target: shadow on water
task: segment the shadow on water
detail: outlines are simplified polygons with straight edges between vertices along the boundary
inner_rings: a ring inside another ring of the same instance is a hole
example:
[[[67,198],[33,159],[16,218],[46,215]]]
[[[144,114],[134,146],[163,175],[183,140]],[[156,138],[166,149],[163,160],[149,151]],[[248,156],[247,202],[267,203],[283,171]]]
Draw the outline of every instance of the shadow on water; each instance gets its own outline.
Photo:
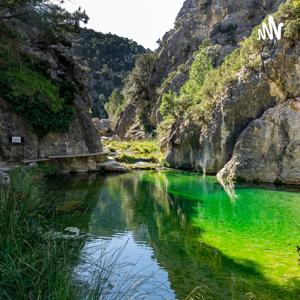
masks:
[[[154,262],[167,273],[170,288],[178,299],[184,299],[194,289],[198,287],[204,299],[300,299],[300,268],[297,264],[296,243],[300,241],[300,192],[293,190],[283,190],[270,186],[238,185],[235,191],[235,202],[231,199],[213,177],[204,178],[198,175],[179,172],[171,172],[153,173],[135,173],[115,176],[71,177],[49,182],[49,198],[56,202],[58,214],[56,220],[59,227],[75,226],[100,238],[110,239],[130,231],[134,240],[153,249]],[[138,257],[143,250],[137,248],[133,253]]]

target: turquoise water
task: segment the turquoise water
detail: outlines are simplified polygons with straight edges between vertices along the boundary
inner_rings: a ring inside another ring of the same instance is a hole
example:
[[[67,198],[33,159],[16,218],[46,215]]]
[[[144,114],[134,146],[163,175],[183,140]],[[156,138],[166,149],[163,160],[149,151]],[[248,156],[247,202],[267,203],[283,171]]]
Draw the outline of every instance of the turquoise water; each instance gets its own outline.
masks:
[[[49,198],[55,201],[58,213],[56,219],[59,229],[74,225],[89,234],[82,248],[74,273],[81,281],[92,282],[97,276],[97,265],[104,252],[107,258],[119,255],[117,271],[109,285],[110,291],[121,290],[130,287],[140,278],[146,278],[141,286],[136,285],[138,299],[219,299],[300,299],[300,266],[298,262],[299,257],[296,248],[300,243],[300,191],[294,188],[285,189],[272,186],[238,185],[234,188],[222,187],[214,177],[203,177],[197,174],[170,171],[158,173],[144,172],[110,176],[70,177],[49,182]],[[114,249],[123,249],[118,252]]]

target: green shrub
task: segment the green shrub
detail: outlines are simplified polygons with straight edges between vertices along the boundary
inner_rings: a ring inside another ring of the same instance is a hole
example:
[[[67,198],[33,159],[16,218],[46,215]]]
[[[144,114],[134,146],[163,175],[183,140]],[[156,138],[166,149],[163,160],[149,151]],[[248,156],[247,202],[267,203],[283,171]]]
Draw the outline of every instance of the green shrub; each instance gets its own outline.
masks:
[[[44,135],[50,132],[60,132],[68,130],[70,121],[74,115],[74,108],[70,105],[65,103],[64,99],[60,98],[59,92],[59,88],[48,79],[33,71],[26,67],[21,69],[11,69],[3,71],[0,71],[0,77],[1,97],[9,103],[14,111],[24,117],[28,123],[32,125],[40,135]]]
[[[161,114],[165,117],[168,116],[176,116],[175,102],[177,97],[177,94],[171,90],[166,93],[163,94],[160,109]]]
[[[162,96],[162,102],[160,107],[160,111],[165,119],[176,118],[182,117],[188,110],[188,109],[199,101],[199,89],[202,87],[207,76],[213,69],[211,58],[208,56],[207,49],[207,45],[205,41],[196,55],[189,74],[189,78],[187,82],[183,85],[178,96],[174,91],[170,91]]]
[[[295,40],[299,39],[300,33],[300,0],[291,0],[291,1],[283,6],[281,10],[281,14],[283,14],[285,19],[286,19],[284,36],[290,39],[295,39]]]
[[[133,70],[128,77],[124,89],[124,94],[126,98],[129,102],[137,105],[138,107],[137,117],[141,125],[146,133],[153,133],[154,127],[150,124],[149,119],[152,109],[152,100],[155,96],[155,85],[152,76],[155,71],[156,53],[149,52],[142,55],[136,60],[135,66]]]

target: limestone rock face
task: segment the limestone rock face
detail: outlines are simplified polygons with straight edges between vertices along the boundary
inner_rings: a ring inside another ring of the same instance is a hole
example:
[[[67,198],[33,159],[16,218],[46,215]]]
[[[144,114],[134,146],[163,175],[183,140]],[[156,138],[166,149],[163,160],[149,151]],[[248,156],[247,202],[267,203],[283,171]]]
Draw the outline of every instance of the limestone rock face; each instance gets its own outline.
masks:
[[[0,99],[0,140],[1,144],[0,148],[1,152],[1,159],[11,161],[34,160],[40,158],[44,158],[48,156],[75,155],[85,154],[99,152],[101,151],[101,146],[100,141],[95,132],[92,123],[89,124],[87,118],[87,124],[80,120],[80,115],[73,120],[68,131],[63,133],[50,133],[42,138],[37,135],[20,116],[12,112],[8,105],[5,101]],[[9,143],[9,136],[20,136],[24,138],[24,145],[13,145]]]
[[[51,45],[46,48],[41,45],[40,40],[40,36],[42,36],[42,29],[17,20],[15,20],[14,25],[17,30],[21,32],[24,37],[24,45],[22,45],[22,52],[30,57],[37,58],[44,62],[47,67],[43,70],[49,78],[56,82],[65,83],[76,87],[76,91],[73,96],[73,106],[75,110],[75,114],[74,118],[69,125],[69,129],[65,132],[60,132],[50,133],[42,137],[38,135],[32,127],[19,115],[13,112],[13,108],[7,102],[0,98],[0,158],[3,160],[17,161],[28,160],[33,160],[50,156],[77,155],[101,152],[102,148],[89,112],[90,101],[87,91],[87,78],[85,73],[68,52],[67,48],[61,44]],[[11,145],[8,138],[12,136],[20,136],[24,138],[24,145]]]
[[[191,132],[190,127],[180,123],[177,128],[175,127],[167,145],[167,162],[174,167],[179,167],[186,162],[188,147],[191,154],[189,165],[190,169],[202,170],[207,173],[216,174],[230,161],[220,176],[233,178],[245,175],[245,179],[249,179],[255,172],[254,168],[247,178],[246,169],[244,173],[235,170],[243,170],[243,159],[247,158],[244,150],[234,150],[243,131],[243,141],[240,145],[245,145],[245,140],[249,139],[248,144],[248,149],[252,149],[250,143],[254,143],[253,147],[258,151],[254,145],[259,144],[258,140],[251,137],[246,137],[245,129],[256,120],[261,124],[261,118],[265,112],[274,107],[282,110],[281,104],[291,109],[290,113],[278,114],[277,121],[282,123],[286,128],[297,122],[296,114],[296,110],[293,115],[291,107],[297,107],[295,102],[284,103],[290,99],[299,99],[300,91],[300,64],[299,55],[300,43],[283,39],[279,42],[273,43],[266,43],[261,55],[261,66],[259,70],[249,70],[245,68],[240,71],[238,79],[226,87],[223,94],[218,97],[216,106],[213,112],[211,120],[208,125],[201,128],[195,129]],[[280,155],[276,159],[272,156],[267,159],[270,172],[266,168],[265,173],[270,173],[270,178],[263,177],[264,172],[261,168],[261,174],[257,173],[255,179],[272,182],[276,179],[291,183],[294,179],[285,180],[284,172],[278,175],[278,164],[286,164]],[[260,135],[262,141],[267,137],[274,140],[267,142],[284,145],[287,141],[283,134],[271,135],[273,134]],[[300,154],[295,150],[294,157],[290,156],[298,170],[297,162]],[[257,155],[253,156],[249,154],[249,160],[256,160],[257,165],[263,159]],[[238,152],[244,153],[236,157],[232,160],[232,154]],[[171,138],[176,132],[180,132],[175,141]],[[299,138],[299,132],[295,129],[294,133],[295,139]],[[272,171],[271,160],[276,168]],[[199,136],[198,143],[193,140]],[[235,166],[235,162],[239,162],[239,167]],[[276,108],[271,112],[277,112]]]
[[[195,126],[191,129],[191,125],[186,125],[179,122],[178,127],[173,125],[173,132],[168,140],[167,153],[167,162],[172,166],[180,168],[183,162],[187,169],[203,170],[204,172],[215,174],[220,170],[231,157],[234,146],[239,135],[248,124],[258,116],[261,116],[266,109],[272,106],[276,103],[276,98],[270,95],[270,89],[267,81],[262,78],[259,73],[246,80],[242,80],[231,87],[227,91],[219,100],[219,102],[213,114],[212,120],[208,127],[200,128]],[[176,139],[173,138],[176,134]],[[258,94],[260,99],[258,101]],[[189,163],[187,162],[188,157]]]
[[[230,0],[186,0],[175,21],[175,28],[166,33],[161,42],[158,52],[158,58],[157,67],[163,78],[171,72],[177,69],[179,65],[184,64],[190,59],[195,51],[197,51],[204,39],[208,39],[212,45],[222,45],[222,50],[221,57],[225,56],[237,47],[238,42],[250,34],[254,26],[260,23],[267,14],[277,9],[279,5],[284,1],[276,0],[253,1],[251,0],[242,1]]]
[[[196,163],[198,155],[199,144],[200,132],[198,128],[189,124],[184,124],[179,120],[172,126],[170,135],[166,141],[167,153],[166,160],[168,164],[175,168],[181,169],[194,170],[198,170],[198,167]]]
[[[250,123],[240,136],[235,147],[233,157],[219,173],[218,176],[224,179],[231,180],[236,178],[240,178],[249,181],[273,182],[278,181],[287,184],[300,184],[300,102],[293,100],[289,100],[274,107],[267,110],[261,118]]]

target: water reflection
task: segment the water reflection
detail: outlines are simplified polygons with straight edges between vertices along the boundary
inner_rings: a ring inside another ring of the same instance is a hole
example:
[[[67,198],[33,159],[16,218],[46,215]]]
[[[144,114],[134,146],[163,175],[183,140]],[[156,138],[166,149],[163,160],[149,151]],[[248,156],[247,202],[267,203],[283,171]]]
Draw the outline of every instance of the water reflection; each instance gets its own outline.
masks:
[[[226,193],[233,203],[234,202],[238,197],[235,191],[235,183],[232,181],[225,182],[222,177],[217,176],[218,181],[223,188]]]
[[[152,273],[154,281],[164,285],[164,290],[154,297],[156,290],[148,286],[152,296],[145,299],[184,299],[193,290],[198,287],[198,292],[206,299],[300,299],[299,268],[297,261],[296,245],[299,241],[300,195],[297,191],[280,191],[270,187],[265,188],[246,185],[236,187],[235,203],[232,202],[232,192],[226,193],[214,178],[176,172],[165,172],[161,173],[139,173],[93,178],[72,178],[51,184],[51,198],[56,199],[59,213],[57,220],[60,227],[75,226],[94,235],[94,239],[87,241],[83,252],[88,252],[91,247],[108,240],[111,248],[120,247],[128,240],[128,245],[122,254],[122,261],[136,264],[137,271]]]

